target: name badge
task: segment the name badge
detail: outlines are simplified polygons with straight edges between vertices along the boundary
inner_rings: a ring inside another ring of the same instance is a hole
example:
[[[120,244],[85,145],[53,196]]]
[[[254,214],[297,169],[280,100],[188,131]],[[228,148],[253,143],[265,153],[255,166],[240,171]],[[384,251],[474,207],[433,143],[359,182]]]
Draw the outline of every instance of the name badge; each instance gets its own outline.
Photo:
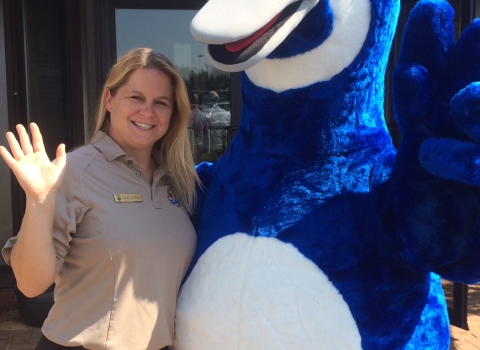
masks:
[[[137,202],[141,202],[143,201],[142,196],[141,194],[114,194],[114,201],[117,203],[122,203]]]

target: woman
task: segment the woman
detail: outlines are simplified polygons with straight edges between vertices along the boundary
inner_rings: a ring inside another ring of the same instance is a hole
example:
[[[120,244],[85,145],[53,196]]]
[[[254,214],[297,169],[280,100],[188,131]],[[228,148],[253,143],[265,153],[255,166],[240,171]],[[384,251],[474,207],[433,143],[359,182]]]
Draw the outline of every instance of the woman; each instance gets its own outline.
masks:
[[[188,141],[187,125],[190,117],[190,107],[184,83],[172,64],[162,55],[150,49],[134,49],[121,58],[111,69],[100,99],[96,126],[91,143],[65,155],[65,145],[58,146],[56,160],[51,164],[45,153],[40,132],[36,124],[31,124],[32,144],[23,126],[17,126],[19,144],[11,132],[6,134],[12,154],[1,146],[0,153],[15,174],[26,194],[27,201],[25,214],[19,234],[8,241],[3,250],[4,259],[12,265],[19,289],[29,297],[39,295],[55,281],[55,302],[42,328],[43,336],[36,349],[161,349],[172,344],[175,306],[179,286],[191,260],[196,244],[196,236],[189,218],[195,198],[196,175]]]

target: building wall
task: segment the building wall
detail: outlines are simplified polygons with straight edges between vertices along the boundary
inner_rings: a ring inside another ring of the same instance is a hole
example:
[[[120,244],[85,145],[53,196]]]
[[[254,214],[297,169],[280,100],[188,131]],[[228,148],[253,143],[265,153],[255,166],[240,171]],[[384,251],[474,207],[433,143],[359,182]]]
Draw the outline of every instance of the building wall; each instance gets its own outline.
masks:
[[[13,236],[12,219],[11,184],[11,175],[8,167],[3,160],[0,160],[0,247],[3,247],[7,239]],[[7,95],[6,76],[5,53],[4,29],[3,0],[0,0],[0,145],[6,145],[5,134],[9,130],[8,121]],[[0,266],[5,265],[4,259],[0,259]]]

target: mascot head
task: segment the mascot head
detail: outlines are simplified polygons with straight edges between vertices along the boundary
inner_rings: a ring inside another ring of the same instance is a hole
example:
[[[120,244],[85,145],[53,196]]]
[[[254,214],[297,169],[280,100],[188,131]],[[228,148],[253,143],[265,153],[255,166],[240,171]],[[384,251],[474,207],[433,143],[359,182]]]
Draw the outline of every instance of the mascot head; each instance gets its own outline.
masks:
[[[378,67],[381,62],[385,66],[398,15],[399,5],[398,0],[281,0],[277,1],[237,0],[210,0],[195,17],[191,25],[192,35],[199,41],[208,44],[207,55],[211,63],[219,69],[231,72],[245,70],[249,78],[254,84],[279,92],[289,89],[304,87],[318,82],[327,81],[349,67],[355,70],[362,70],[370,65]]]

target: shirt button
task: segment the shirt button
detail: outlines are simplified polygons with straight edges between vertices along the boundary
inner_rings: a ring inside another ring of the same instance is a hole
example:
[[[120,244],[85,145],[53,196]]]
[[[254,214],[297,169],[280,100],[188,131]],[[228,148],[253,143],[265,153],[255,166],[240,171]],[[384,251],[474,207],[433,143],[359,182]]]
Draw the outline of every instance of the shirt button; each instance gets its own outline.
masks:
[[[129,164],[133,164],[133,161],[132,160],[128,160],[127,163]]]
[[[136,173],[137,177],[141,177],[142,176],[142,172],[139,171]]]

